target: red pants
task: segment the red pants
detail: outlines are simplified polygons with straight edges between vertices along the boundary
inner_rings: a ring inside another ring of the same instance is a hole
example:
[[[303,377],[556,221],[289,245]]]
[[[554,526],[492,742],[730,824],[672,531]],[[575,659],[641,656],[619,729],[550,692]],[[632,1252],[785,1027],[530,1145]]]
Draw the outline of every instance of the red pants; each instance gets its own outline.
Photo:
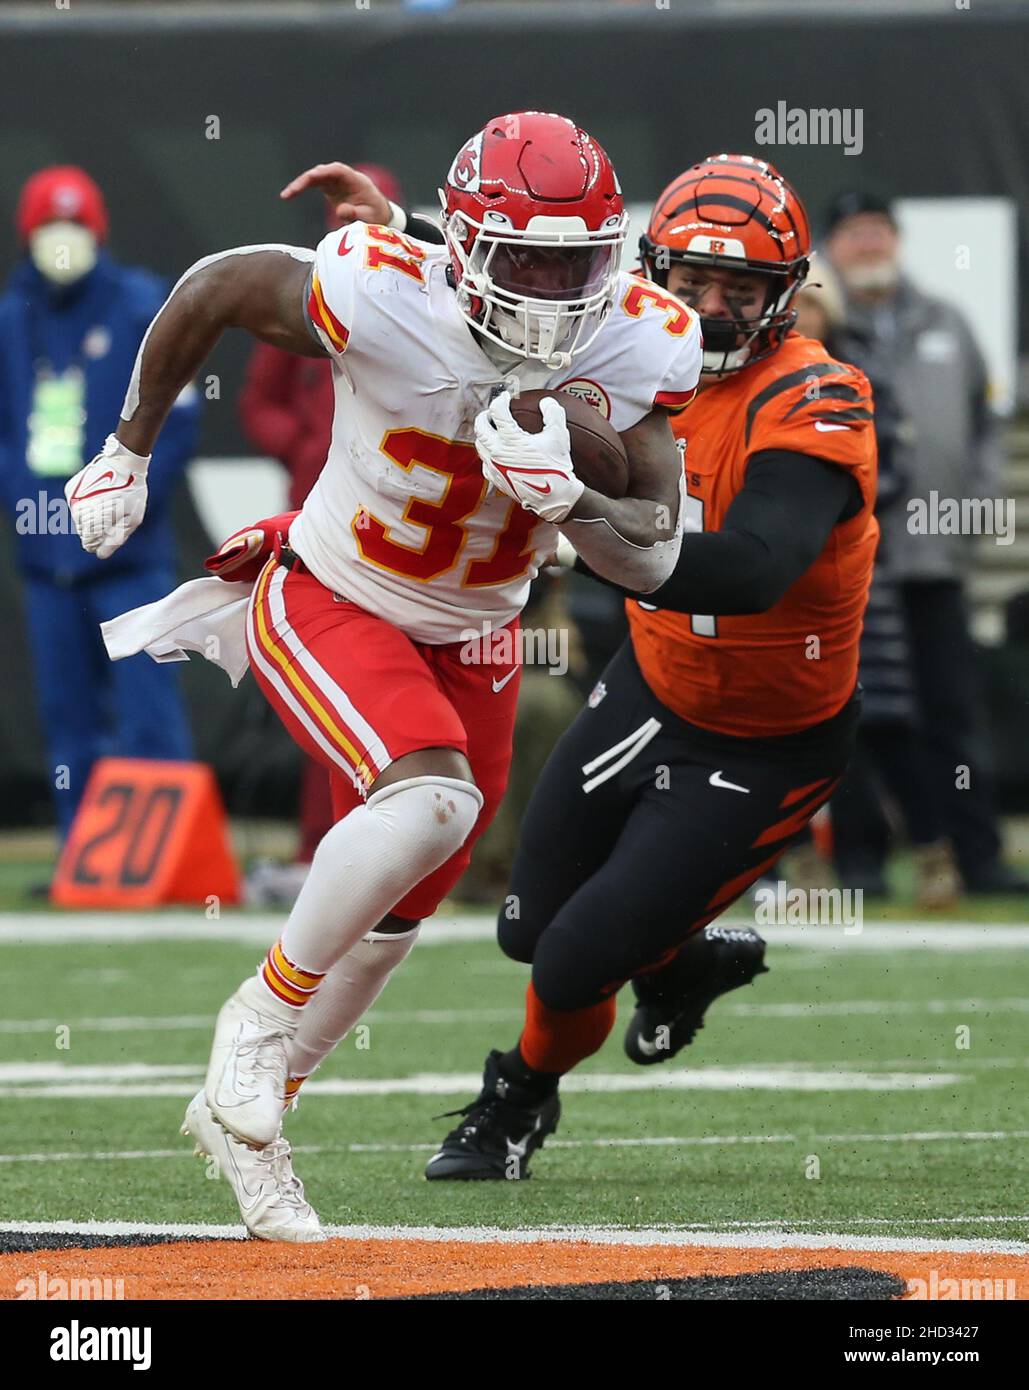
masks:
[[[247,623],[247,642],[252,670],[265,695],[299,746],[329,769],[334,817],[339,820],[362,802],[379,776],[397,759],[422,748],[453,748],[465,754],[485,802],[471,835],[451,859],[411,889],[394,907],[395,914],[411,920],[430,916],[466,869],[474,842],[490,823],[503,795],[509,771],[519,680],[516,643],[496,641],[437,645],[417,644],[388,622],[335,595],[305,570],[285,568],[273,558],[266,564],[254,588]],[[513,639],[517,632],[517,619],[509,625]]]

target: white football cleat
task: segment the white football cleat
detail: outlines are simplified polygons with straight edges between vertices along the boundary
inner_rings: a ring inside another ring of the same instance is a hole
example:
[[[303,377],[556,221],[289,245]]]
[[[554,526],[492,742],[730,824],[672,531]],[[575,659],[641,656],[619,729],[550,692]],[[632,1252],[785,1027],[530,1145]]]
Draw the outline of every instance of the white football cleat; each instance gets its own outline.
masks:
[[[276,1000],[256,975],[246,980],[219,1011],[204,1089],[209,1106],[222,1126],[244,1143],[259,1147],[272,1142],[279,1133],[285,1102],[285,1084],[288,1072],[286,1046],[299,1025],[300,1011]]]
[[[232,1136],[219,1124],[207,1102],[204,1092],[200,1091],[188,1105],[181,1131],[196,1141],[195,1153],[215,1160],[232,1189],[245,1225],[253,1236],[265,1240],[298,1243],[318,1242],[325,1239],[318,1217],[305,1198],[302,1184],[292,1170],[290,1144],[281,1134],[260,1149],[251,1148]]]

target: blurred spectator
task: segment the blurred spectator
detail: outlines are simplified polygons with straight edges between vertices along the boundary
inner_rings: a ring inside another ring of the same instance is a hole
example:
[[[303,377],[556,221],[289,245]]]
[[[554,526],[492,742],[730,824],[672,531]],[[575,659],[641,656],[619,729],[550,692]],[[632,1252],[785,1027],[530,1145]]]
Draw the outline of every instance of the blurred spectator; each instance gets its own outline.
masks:
[[[241,426],[251,446],[281,463],[289,474],[289,509],[300,509],[326,461],[335,404],[330,360],[300,357],[265,344],[257,344],[250,357],[244,387],[238,403]],[[328,773],[317,761],[305,757],[301,777],[299,846],[294,864],[264,862],[255,866],[248,881],[248,899],[254,903],[292,903],[306,876],[315,848],[333,823]],[[402,206],[403,196],[397,177],[383,166],[365,163],[353,167],[371,179],[388,199]],[[324,231],[332,231],[341,224],[328,209]]]
[[[827,345],[834,340],[843,324],[845,316],[845,303],[842,287],[838,277],[824,257],[815,257],[812,261],[810,277],[794,298],[793,305],[797,312],[795,330],[802,335],[813,338]]]
[[[911,651],[904,610],[887,539],[880,540],[861,640],[859,677],[863,690],[862,716],[854,753],[844,781],[831,802],[834,862],[842,885],[876,897],[888,894],[885,870],[892,839],[891,827],[883,808],[884,789],[899,812],[914,852],[917,904],[926,911],[954,906],[961,886],[932,788],[931,769],[924,741],[919,734]],[[896,506],[906,487],[898,462],[902,423],[889,384],[876,377],[850,337],[849,351],[841,350],[837,339],[844,322],[845,304],[841,287],[830,266],[815,266],[811,282],[797,295],[797,330],[826,344],[831,353],[862,368],[869,375],[875,402],[875,425],[879,459],[877,516],[880,520]]]
[[[1002,863],[977,685],[976,658],[965,602],[964,581],[972,556],[969,536],[913,533],[908,528],[910,500],[957,499],[993,496],[1003,468],[998,433],[988,405],[986,368],[968,325],[958,310],[920,291],[899,272],[899,232],[888,202],[864,192],[846,192],[835,198],[826,218],[825,252],[841,279],[846,297],[846,320],[836,338],[836,351],[890,390],[903,423],[895,442],[901,481],[897,501],[882,517],[884,541],[905,614],[917,698],[930,764],[929,800],[936,802],[952,843],[966,888],[972,893],[1029,892],[1029,883]]]
[[[1011,596],[1004,605],[1004,641],[985,650],[985,672],[992,740],[999,766],[1003,766],[1003,781],[1009,787],[1029,787],[1029,740],[1024,736],[1029,714],[1029,590],[1024,590]]]
[[[0,493],[16,532],[16,562],[25,583],[27,627],[60,833],[68,831],[94,760],[102,754],[171,759],[190,759],[192,745],[176,674],[143,655],[111,664],[100,640],[99,622],[164,596],[176,583],[169,503],[175,485],[194,448],[199,406],[194,387],[183,391],[160,436],[149,475],[149,503],[145,521],[113,557],[102,561],[84,550],[71,524],[63,490],[65,481],[97,453],[117,423],[141,339],[164,299],[167,288],[149,271],[117,265],[103,249],[109,222],[101,190],[81,168],[57,165],[35,173],[22,188],[15,220],[23,254],[0,297]]]

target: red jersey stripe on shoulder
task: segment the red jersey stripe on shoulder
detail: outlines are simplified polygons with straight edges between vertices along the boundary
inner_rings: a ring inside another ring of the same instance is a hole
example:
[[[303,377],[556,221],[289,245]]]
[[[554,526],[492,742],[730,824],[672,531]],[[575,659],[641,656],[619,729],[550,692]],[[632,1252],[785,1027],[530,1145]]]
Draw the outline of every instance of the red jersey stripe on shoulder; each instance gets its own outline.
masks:
[[[316,271],[311,277],[311,291],[308,301],[308,312],[315,326],[321,328],[339,352],[345,352],[349,339],[349,331],[336,317],[326,303]]]

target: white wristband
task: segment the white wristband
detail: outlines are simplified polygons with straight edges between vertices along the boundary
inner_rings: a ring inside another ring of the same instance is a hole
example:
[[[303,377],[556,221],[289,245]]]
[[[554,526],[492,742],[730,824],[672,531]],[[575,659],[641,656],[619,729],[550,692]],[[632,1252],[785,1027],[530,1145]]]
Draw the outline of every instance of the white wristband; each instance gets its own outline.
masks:
[[[152,455],[141,456],[131,451],[112,433],[106,437],[100,456],[105,457],[117,457],[134,467],[142,475],[146,474]]]
[[[391,211],[391,217],[386,225],[391,229],[397,230],[402,232],[406,230],[407,222],[407,215],[404,209],[399,206],[391,200],[388,200]]]

